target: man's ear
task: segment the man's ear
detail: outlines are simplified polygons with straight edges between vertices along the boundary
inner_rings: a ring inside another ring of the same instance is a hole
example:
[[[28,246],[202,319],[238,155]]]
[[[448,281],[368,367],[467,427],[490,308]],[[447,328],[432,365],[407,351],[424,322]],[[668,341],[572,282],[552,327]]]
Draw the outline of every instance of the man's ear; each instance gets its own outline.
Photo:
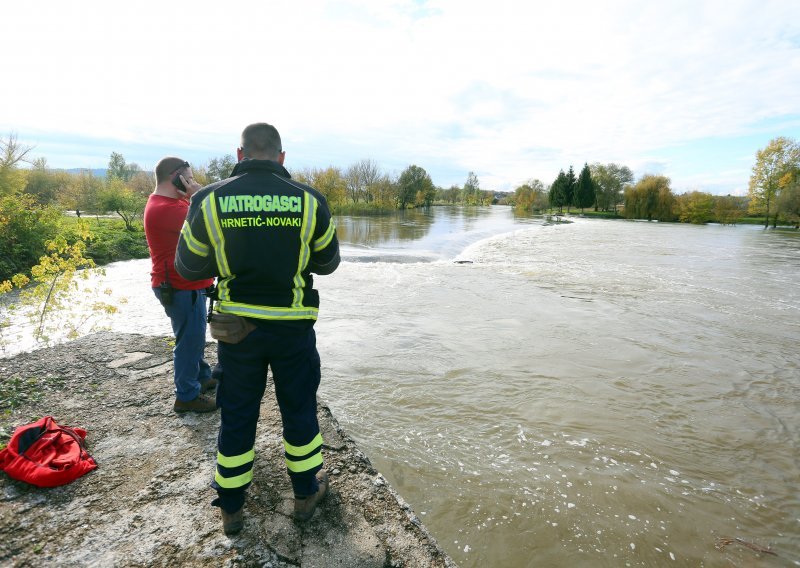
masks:
[[[285,158],[285,151],[282,151],[279,155],[278,159],[278,163],[283,166]]]
[[[243,155],[243,149],[240,147],[238,147],[236,153],[238,162],[241,162],[244,156]]]

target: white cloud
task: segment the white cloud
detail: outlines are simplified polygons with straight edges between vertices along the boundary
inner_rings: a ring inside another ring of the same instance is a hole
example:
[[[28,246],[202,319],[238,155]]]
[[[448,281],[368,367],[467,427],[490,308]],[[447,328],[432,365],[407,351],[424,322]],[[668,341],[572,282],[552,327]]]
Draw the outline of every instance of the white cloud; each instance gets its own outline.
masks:
[[[161,146],[171,143],[213,156],[233,151],[240,128],[256,119],[274,122],[283,134],[290,155],[307,164],[337,160],[343,166],[368,156],[382,164],[441,164],[443,171],[464,173],[433,181],[442,185],[461,183],[470,169],[479,173],[484,186],[511,187],[533,176],[549,182],[561,168],[594,161],[634,164],[661,163],[675,182],[681,179],[681,161],[660,157],[661,148],[686,146],[696,152],[701,140],[745,136],[771,125],[765,136],[796,135],[799,107],[800,37],[794,31],[800,8],[795,2],[593,2],[525,3],[497,0],[490,3],[452,0],[273,3],[143,2],[125,5],[91,0],[75,4],[59,2],[13,3],[6,7],[0,32],[13,49],[8,53],[6,74],[14,79],[0,96],[0,131],[13,129],[22,137],[63,134]],[[711,166],[708,173],[725,179],[738,156]]]

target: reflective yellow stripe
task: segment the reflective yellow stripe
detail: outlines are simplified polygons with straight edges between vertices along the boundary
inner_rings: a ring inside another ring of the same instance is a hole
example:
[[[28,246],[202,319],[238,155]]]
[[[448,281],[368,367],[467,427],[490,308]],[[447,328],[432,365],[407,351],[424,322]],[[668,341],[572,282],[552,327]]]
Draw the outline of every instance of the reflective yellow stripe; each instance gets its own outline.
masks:
[[[289,320],[304,319],[312,319],[316,320],[318,315],[318,308],[314,307],[274,307],[254,305],[227,301],[220,301],[218,305],[218,312],[260,319],[285,319]]]
[[[207,257],[210,251],[210,248],[195,238],[191,232],[191,228],[188,222],[185,220],[181,232],[181,236],[184,240],[190,252],[198,256]]]
[[[303,446],[294,446],[290,444],[284,439],[284,445],[286,453],[297,457],[306,455],[319,447],[324,443],[320,432],[318,433],[314,439],[309,443]]]
[[[287,467],[291,472],[300,473],[311,469],[317,466],[322,465],[323,461],[322,454],[318,453],[313,456],[305,460],[297,461],[286,460]]]
[[[219,224],[219,220],[216,205],[215,193],[211,192],[203,201],[201,205],[205,226],[210,240],[215,252],[217,264],[220,272],[220,278],[218,284],[218,296],[220,300],[230,299],[229,285],[231,278],[231,274],[225,251],[225,240],[223,232]]]
[[[329,223],[328,229],[326,231],[320,238],[315,241],[313,248],[314,252],[318,252],[322,250],[329,245],[332,240],[335,233],[335,226],[332,220]]]
[[[215,476],[215,482],[221,487],[227,489],[233,489],[241,487],[252,481],[253,477],[253,473],[252,470],[238,476],[227,478],[223,477],[217,469]]]
[[[218,452],[217,457],[217,463],[222,466],[228,468],[233,468],[241,466],[253,461],[254,461],[255,454],[254,449],[250,450],[250,451],[240,455],[228,457]]]
[[[297,271],[294,277],[293,300],[292,307],[299,308],[303,306],[303,302],[305,282],[302,273],[309,261],[311,252],[310,245],[314,230],[316,221],[316,215],[317,201],[308,192],[304,192],[303,215],[300,238],[301,239]]]

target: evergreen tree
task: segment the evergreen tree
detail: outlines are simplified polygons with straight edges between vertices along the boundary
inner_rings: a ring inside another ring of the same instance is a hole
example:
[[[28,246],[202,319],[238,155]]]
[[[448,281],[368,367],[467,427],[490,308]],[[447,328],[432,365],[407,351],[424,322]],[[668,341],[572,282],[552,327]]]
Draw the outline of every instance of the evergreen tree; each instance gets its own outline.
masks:
[[[567,214],[570,210],[570,206],[576,205],[576,197],[575,195],[577,186],[577,182],[572,165],[571,164],[565,177],[564,186],[564,194],[565,204],[567,207]]]
[[[561,214],[563,207],[566,203],[566,193],[567,177],[563,170],[560,171],[556,179],[551,186],[549,194],[549,200],[551,207],[558,207]]]
[[[582,213],[584,208],[592,206],[595,202],[595,184],[592,178],[588,164],[585,164],[578,177],[577,186],[575,193],[575,200],[574,205],[581,208]]]

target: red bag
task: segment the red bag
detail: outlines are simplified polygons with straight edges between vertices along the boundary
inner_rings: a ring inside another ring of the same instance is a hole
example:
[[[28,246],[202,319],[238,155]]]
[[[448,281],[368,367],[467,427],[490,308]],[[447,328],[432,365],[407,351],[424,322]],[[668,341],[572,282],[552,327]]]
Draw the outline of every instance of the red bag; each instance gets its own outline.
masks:
[[[13,478],[41,487],[53,487],[66,484],[95,469],[97,464],[87,451],[84,442],[86,431],[79,428],[71,428],[58,425],[51,416],[45,416],[36,422],[18,427],[14,432],[6,448],[0,451],[0,470]]]

